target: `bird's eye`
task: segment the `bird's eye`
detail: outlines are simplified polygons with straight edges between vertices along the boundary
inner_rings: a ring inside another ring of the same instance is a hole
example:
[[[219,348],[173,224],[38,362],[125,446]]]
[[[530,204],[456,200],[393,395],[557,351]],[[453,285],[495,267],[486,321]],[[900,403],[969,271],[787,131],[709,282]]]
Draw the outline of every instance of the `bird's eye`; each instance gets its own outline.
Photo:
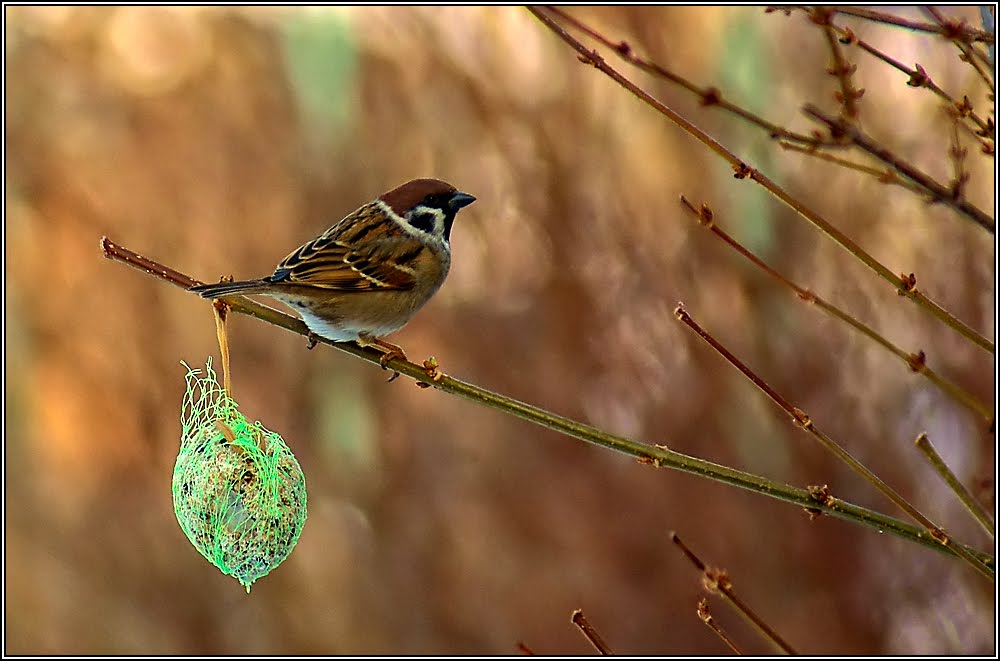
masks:
[[[433,232],[435,225],[435,214],[428,212],[420,212],[412,214],[409,220],[410,225],[419,230],[429,233]]]

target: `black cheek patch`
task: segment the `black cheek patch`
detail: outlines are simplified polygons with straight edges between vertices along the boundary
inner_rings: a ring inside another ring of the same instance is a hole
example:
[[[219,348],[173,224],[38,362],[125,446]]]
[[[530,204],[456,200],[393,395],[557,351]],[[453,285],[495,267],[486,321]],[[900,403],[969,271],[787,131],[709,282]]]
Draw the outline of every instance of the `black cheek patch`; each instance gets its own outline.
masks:
[[[417,229],[427,233],[432,233],[434,229],[435,215],[431,213],[419,213],[409,217],[409,224]]]

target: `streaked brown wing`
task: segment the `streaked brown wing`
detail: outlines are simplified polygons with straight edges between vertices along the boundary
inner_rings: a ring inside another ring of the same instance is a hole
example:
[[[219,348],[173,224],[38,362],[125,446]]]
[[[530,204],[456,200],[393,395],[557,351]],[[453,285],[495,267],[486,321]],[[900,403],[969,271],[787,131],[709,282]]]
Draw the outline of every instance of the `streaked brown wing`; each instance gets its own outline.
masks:
[[[403,290],[412,288],[415,284],[414,270],[408,265],[424,249],[421,243],[407,236],[387,237],[381,241],[361,245],[349,246],[324,235],[304,245],[283,260],[271,277],[272,282],[283,282],[349,291],[359,291],[384,289]]]

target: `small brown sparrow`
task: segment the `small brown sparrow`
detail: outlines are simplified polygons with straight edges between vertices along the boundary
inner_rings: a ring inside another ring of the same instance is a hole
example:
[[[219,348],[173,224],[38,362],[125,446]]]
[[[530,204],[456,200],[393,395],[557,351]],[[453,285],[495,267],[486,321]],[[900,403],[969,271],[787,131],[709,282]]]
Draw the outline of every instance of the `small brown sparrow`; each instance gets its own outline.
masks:
[[[354,341],[363,346],[376,345],[389,352],[382,359],[383,368],[390,357],[406,358],[400,347],[379,339],[403,327],[443,284],[450,267],[449,235],[457,212],[477,199],[443,181],[432,179],[416,179],[399,186],[353,212],[314,239],[299,247],[281,261],[272,275],[262,279],[195,286],[190,289],[206,298],[217,298],[237,294],[258,294],[273,297],[296,310],[312,333],[336,342]]]

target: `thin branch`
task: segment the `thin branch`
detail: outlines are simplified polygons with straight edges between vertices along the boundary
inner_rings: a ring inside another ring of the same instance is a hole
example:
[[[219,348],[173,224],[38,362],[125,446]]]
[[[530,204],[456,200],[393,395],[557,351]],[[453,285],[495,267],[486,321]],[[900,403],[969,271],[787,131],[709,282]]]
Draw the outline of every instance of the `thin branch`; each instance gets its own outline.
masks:
[[[831,22],[831,27],[839,33],[843,42],[854,45],[908,76],[907,86],[918,88],[926,88],[940,98],[948,103],[949,107],[958,111],[964,117],[968,117],[976,126],[979,131],[975,133],[980,139],[985,138],[992,139],[994,131],[992,119],[984,119],[974,112],[971,102],[965,97],[959,102],[936,84],[926,70],[919,63],[912,69],[864,41],[858,38],[850,29],[841,27]],[[993,155],[992,151],[985,152]]]
[[[696,611],[699,617],[732,651],[738,655],[743,655],[743,653],[723,628],[717,623],[709,610],[706,598],[701,598],[698,603]]]
[[[661,445],[650,445],[607,433],[590,426],[448,376],[426,361],[424,365],[418,365],[398,358],[388,361],[388,366],[421,384],[509,414],[540,426],[586,442],[634,457],[644,464],[660,468],[664,467],[704,477],[842,519],[863,524],[882,532],[887,532],[947,554],[961,557],[955,549],[943,547],[923,530],[897,519],[832,497],[818,502],[809,491],[679,453]],[[185,290],[201,282],[122,247],[103,236],[100,245],[103,255],[173,284]],[[224,299],[232,311],[250,316],[305,337],[309,337],[309,331],[302,321],[242,296],[231,296]],[[317,337],[319,342],[377,365],[384,354],[375,348],[363,348],[354,343],[336,343]],[[975,555],[993,569],[996,558],[966,546],[966,551]]]
[[[710,230],[713,234],[775,280],[795,293],[797,299],[808,305],[814,305],[830,316],[847,324],[899,358],[909,370],[922,375],[943,392],[985,419],[991,429],[995,418],[992,409],[986,404],[961,387],[938,374],[927,365],[927,355],[922,351],[909,353],[895,345],[879,333],[843,310],[828,302],[812,291],[796,284],[751,252],[728,233],[718,226],[713,212],[705,203],[698,209],[682,195],[681,202],[703,226]]]
[[[738,174],[747,168],[746,164],[716,140],[679,114],[634,84],[608,64],[596,50],[588,49],[545,13],[552,10],[547,6],[544,11],[538,7],[526,7],[532,14],[559,37],[579,53],[579,61],[593,66],[662,114],[664,115],[729,163]]]
[[[704,587],[711,592],[721,594],[728,603],[733,607],[782,653],[790,655],[798,654],[784,639],[745,603],[737,596],[727,572],[725,570],[709,567],[682,541],[676,533],[672,531],[671,540],[702,574],[702,582]]]
[[[898,507],[927,530],[931,537],[944,546],[954,546],[955,542],[939,527],[933,523],[910,503],[839,444],[818,429],[806,412],[794,406],[783,396],[774,389],[693,319],[683,306],[679,305],[675,311],[675,316],[693,331],[743,374],[789,416],[795,425],[810,433],[828,451],[871,484]],[[994,573],[976,557],[959,551],[959,555],[987,578],[995,580]]]
[[[932,6],[926,6],[921,8],[935,20],[942,30],[942,34],[951,40],[962,53],[961,59],[974,68],[977,73],[987,85],[991,92],[995,91],[994,82],[978,60],[987,61],[974,49],[969,41],[963,37],[960,28],[965,27],[963,23],[957,23],[946,18],[939,10]]]
[[[992,70],[992,64],[989,55],[981,51],[976,44],[970,44],[968,47],[974,56],[984,66]],[[994,83],[990,80],[991,89],[994,89]]]
[[[915,286],[915,278],[903,277],[895,274],[814,211],[786,192],[764,174],[746,164],[716,140],[658,100],[639,88],[608,64],[599,53],[584,46],[538,7],[527,7],[528,11],[578,53],[582,62],[590,64],[679,126],[733,166],[735,179],[751,179],[795,211],[860,260],[893,286],[900,293],[916,303],[941,321],[988,351],[995,352],[994,345],[918,291]]]
[[[571,622],[579,628],[582,633],[587,639],[601,655],[612,655],[613,653],[593,626],[589,622],[584,615],[582,609],[576,609],[571,616]]]
[[[948,153],[951,161],[954,174],[949,186],[951,194],[955,198],[964,198],[965,187],[970,178],[970,174],[965,167],[965,162],[969,151],[961,146],[961,136],[959,130],[960,121],[957,115],[953,115],[952,120],[953,126],[952,139]]]
[[[979,152],[995,159],[996,151],[993,139],[993,119],[989,118],[990,133],[988,138],[982,138],[984,132],[971,126],[966,122],[963,121],[958,123],[958,127],[964,131],[976,141],[980,147]],[[964,96],[964,101],[959,103],[958,108],[948,110],[959,117],[964,118],[964,108],[972,106],[963,106],[963,103],[968,103],[968,98]]]
[[[879,22],[912,30],[946,35],[945,29],[940,25],[915,21],[873,10],[860,7],[842,6],[833,6],[829,8],[839,13],[849,15],[872,21]],[[956,26],[962,39],[970,41],[994,42],[995,35],[986,31],[964,25]]]
[[[681,87],[698,96],[703,106],[721,108],[767,131],[770,138],[787,140],[813,146],[822,143],[822,139],[818,134],[806,135],[791,131],[771,122],[748,110],[725,99],[721,90],[713,86],[701,87],[667,68],[641,56],[625,41],[614,41],[557,7],[547,6],[547,10],[558,16],[571,26],[587,35],[612,50],[628,63],[640,69]]]
[[[987,532],[991,537],[995,537],[995,526],[989,514],[983,506],[961,482],[936,450],[925,433],[921,433],[914,442],[927,459],[934,469],[956,495],[966,508]]]
[[[911,192],[921,196],[927,194],[924,190],[912,182],[901,178],[893,169],[880,169],[851,161],[826,152],[788,142],[779,142],[779,146],[785,150],[803,153],[812,157],[830,162],[845,168],[861,172],[875,177],[878,182],[887,185],[895,185],[905,188]]]
[[[825,114],[818,107],[808,103],[803,109],[806,114],[826,125],[832,135],[845,137],[857,146],[896,170],[928,191],[934,201],[950,206],[991,233],[995,234],[995,222],[990,216],[963,197],[955,198],[947,188],[890,151],[867,135],[857,127]]]
[[[833,59],[833,66],[826,72],[839,80],[840,90],[835,97],[842,107],[841,118],[852,124],[857,122],[858,115],[857,102],[864,94],[864,89],[859,90],[853,87],[852,76],[857,67],[849,62],[844,56],[834,29],[830,21],[832,14],[831,10],[821,7],[815,7],[810,14],[812,21],[822,27],[824,36]]]

